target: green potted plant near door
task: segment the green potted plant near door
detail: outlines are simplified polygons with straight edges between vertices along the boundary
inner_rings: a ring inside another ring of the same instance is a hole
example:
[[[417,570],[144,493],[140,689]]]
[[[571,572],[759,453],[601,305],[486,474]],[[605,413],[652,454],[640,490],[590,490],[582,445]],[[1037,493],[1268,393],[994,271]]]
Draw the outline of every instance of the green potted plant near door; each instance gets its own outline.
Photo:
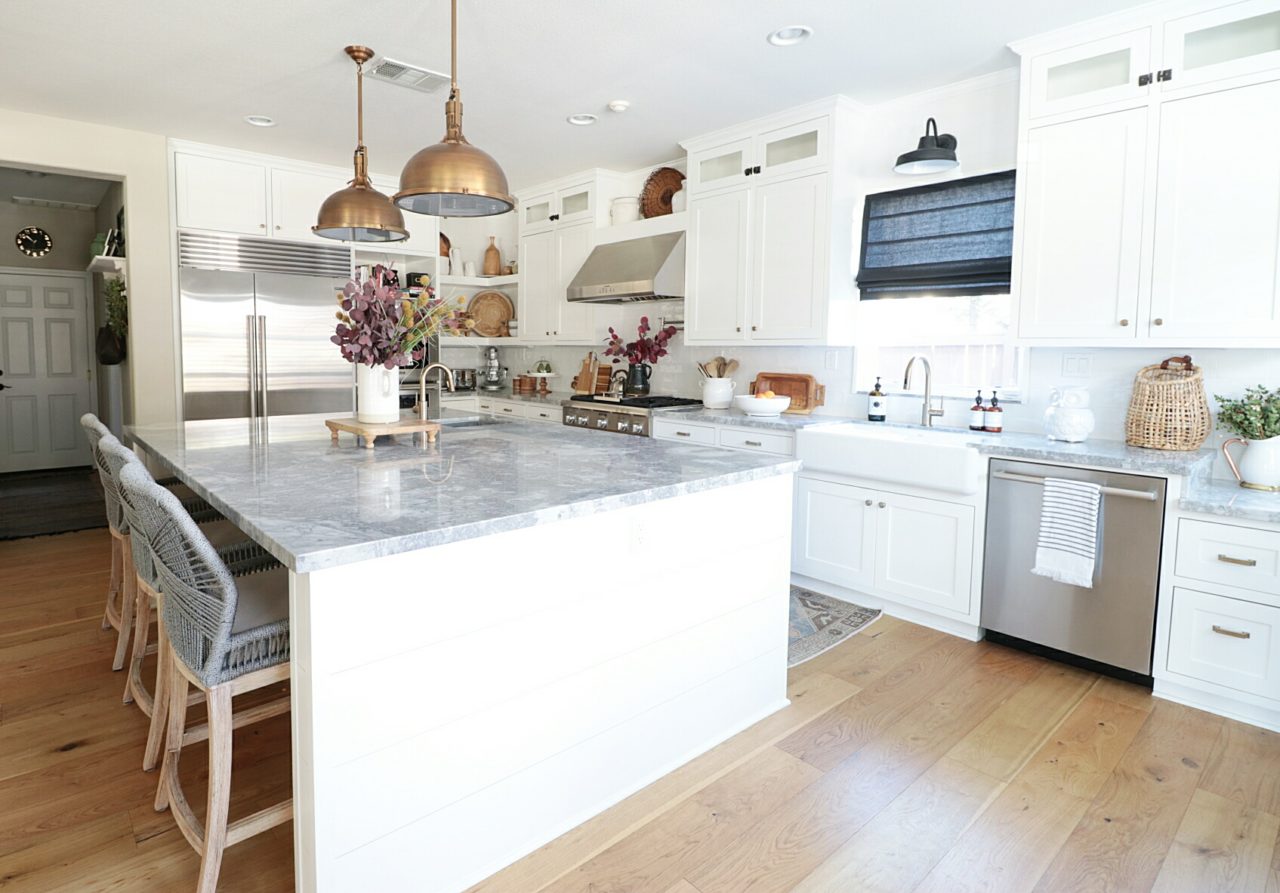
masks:
[[[127,297],[123,278],[110,278],[105,281],[103,288],[105,299],[106,323],[98,329],[95,339],[95,351],[99,364],[106,366],[119,365],[127,356]]]
[[[1270,390],[1261,385],[1245,390],[1245,395],[1239,399],[1214,395],[1220,406],[1217,425],[1237,435],[1222,443],[1222,450],[1232,471],[1242,487],[1273,492],[1280,491],[1280,389]],[[1237,463],[1228,448],[1239,443],[1245,444],[1245,451]]]

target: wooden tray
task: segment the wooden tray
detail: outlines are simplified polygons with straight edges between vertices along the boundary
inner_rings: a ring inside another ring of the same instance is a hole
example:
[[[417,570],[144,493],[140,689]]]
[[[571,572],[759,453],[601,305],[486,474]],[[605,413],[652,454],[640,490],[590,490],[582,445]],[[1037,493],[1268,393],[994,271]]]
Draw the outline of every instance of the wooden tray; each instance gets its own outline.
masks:
[[[761,372],[750,385],[750,393],[754,394],[772,390],[777,396],[787,396],[791,398],[791,403],[785,413],[791,414],[810,414],[817,407],[825,404],[825,386],[818,383],[812,375],[795,373],[777,373]]]
[[[493,289],[476,293],[467,304],[467,311],[474,323],[472,330],[476,335],[487,337],[506,337],[510,334],[508,325],[514,316],[514,306],[509,297],[502,292]]]
[[[325,420],[325,425],[329,428],[332,442],[337,445],[340,431],[345,431],[364,438],[364,449],[374,450],[376,437],[406,433],[424,433],[423,444],[424,450],[428,443],[434,443],[441,428],[440,423],[432,420],[421,420],[414,417],[403,417],[399,422],[385,423],[364,423],[354,417],[346,417]]]

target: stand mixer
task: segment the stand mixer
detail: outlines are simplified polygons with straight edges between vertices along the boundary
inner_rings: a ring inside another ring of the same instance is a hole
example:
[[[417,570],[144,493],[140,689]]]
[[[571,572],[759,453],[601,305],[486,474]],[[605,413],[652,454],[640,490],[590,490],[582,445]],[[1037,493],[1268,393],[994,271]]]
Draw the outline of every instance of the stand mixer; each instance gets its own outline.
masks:
[[[507,370],[500,365],[498,348],[493,346],[484,348],[484,359],[482,368],[478,370],[479,374],[478,389],[486,391],[495,391],[503,389]]]

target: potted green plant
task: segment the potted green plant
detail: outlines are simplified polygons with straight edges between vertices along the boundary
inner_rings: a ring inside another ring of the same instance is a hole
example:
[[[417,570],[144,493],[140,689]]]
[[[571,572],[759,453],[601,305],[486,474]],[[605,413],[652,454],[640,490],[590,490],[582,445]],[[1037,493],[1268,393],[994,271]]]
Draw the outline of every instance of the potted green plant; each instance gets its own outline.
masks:
[[[128,318],[127,297],[124,281],[119,278],[109,278],[104,284],[103,288],[105,299],[106,323],[98,329],[95,339],[95,350],[99,364],[110,366],[119,364],[126,358]]]
[[[1232,471],[1242,487],[1275,492],[1280,490],[1280,389],[1271,390],[1261,385],[1246,390],[1243,397],[1233,398],[1214,395],[1219,404],[1218,425],[1236,435],[1223,443],[1222,450]],[[1229,450],[1229,445],[1244,443],[1247,448],[1237,464]]]

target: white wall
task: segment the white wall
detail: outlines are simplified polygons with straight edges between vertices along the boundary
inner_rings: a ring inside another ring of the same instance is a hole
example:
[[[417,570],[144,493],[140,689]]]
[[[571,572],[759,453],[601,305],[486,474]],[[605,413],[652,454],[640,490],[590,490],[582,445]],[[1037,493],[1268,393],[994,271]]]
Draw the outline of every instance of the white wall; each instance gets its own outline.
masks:
[[[176,310],[170,261],[171,240],[166,139],[160,135],[0,109],[0,164],[31,169],[40,169],[123,180],[125,198],[130,310],[130,384],[133,421],[144,423],[175,420],[177,416],[177,355],[174,323]]]

